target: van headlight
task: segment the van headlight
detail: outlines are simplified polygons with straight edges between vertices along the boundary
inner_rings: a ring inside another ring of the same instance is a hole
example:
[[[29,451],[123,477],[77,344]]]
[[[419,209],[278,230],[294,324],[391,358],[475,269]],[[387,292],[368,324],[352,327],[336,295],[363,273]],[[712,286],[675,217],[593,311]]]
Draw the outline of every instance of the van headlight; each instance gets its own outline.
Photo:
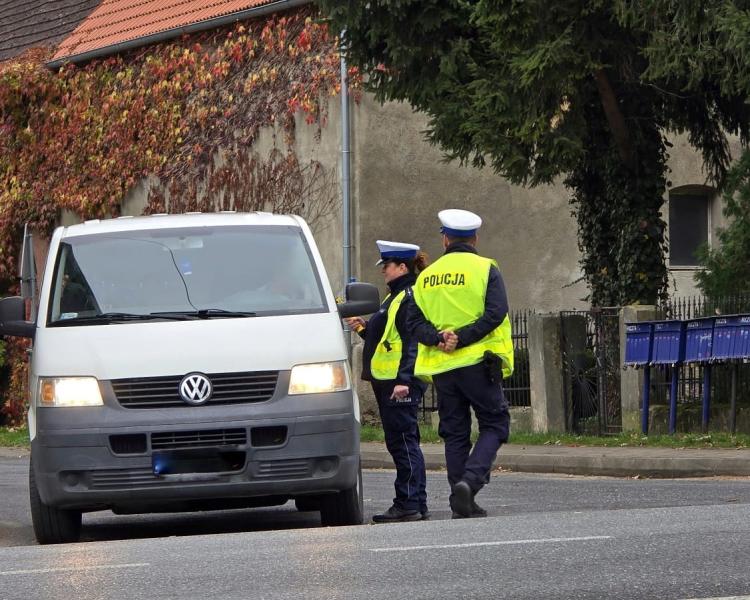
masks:
[[[97,379],[93,377],[63,377],[61,378],[41,378],[39,384],[38,406],[78,407],[87,406],[102,406],[103,402]]]
[[[291,371],[288,395],[334,392],[342,391],[350,389],[350,384],[347,365],[345,361],[318,363],[299,365],[294,366]]]

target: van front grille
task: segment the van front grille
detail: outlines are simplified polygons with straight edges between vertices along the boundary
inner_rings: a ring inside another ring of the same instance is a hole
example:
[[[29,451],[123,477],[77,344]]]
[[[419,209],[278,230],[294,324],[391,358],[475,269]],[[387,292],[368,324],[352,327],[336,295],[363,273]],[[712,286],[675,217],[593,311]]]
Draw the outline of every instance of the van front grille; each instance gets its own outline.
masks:
[[[214,447],[233,445],[244,445],[247,441],[247,433],[245,429],[221,429],[217,430],[182,431],[151,433],[151,445],[153,450]]]
[[[257,470],[255,474],[256,478],[297,478],[310,476],[310,461],[307,459],[287,459],[285,460],[265,461],[257,463]]]
[[[164,480],[157,477],[151,468],[134,468],[130,469],[119,469],[95,470],[90,473],[90,488],[99,490],[140,487],[159,485],[164,485]]]
[[[111,381],[114,392],[120,405],[126,408],[165,408],[190,406],[180,397],[179,388],[184,375],[121,379]],[[267,401],[273,396],[278,378],[278,371],[261,371],[257,372],[235,373],[206,374],[213,387],[212,396],[206,403],[198,406],[258,402]]]

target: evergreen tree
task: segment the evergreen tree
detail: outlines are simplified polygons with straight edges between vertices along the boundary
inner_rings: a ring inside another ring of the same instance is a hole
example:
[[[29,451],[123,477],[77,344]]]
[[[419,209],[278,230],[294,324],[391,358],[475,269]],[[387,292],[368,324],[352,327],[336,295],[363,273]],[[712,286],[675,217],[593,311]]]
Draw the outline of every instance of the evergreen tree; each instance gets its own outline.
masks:
[[[406,101],[429,116],[428,140],[444,149],[447,157],[480,167],[487,165],[513,183],[531,186],[551,182],[560,175],[571,191],[572,209],[577,218],[584,276],[590,287],[593,305],[614,305],[636,301],[651,303],[667,293],[665,224],[660,213],[667,185],[668,132],[686,132],[692,145],[702,153],[709,175],[719,186],[730,162],[726,133],[737,133],[746,142],[750,117],[744,89],[728,85],[732,75],[727,65],[727,86],[719,83],[707,56],[704,70],[690,69],[690,59],[702,46],[701,5],[723,5],[727,2],[600,0],[571,0],[564,2],[528,0],[318,0],[334,27],[343,30],[347,59],[367,73],[370,89],[378,100]],[[679,51],[669,48],[682,35]]]

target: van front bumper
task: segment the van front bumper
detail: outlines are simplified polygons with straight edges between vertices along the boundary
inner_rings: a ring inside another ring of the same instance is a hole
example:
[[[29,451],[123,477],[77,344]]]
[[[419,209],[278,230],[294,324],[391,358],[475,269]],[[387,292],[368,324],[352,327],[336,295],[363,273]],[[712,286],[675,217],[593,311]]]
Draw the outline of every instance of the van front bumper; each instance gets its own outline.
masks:
[[[150,423],[113,427],[95,426],[92,419],[85,428],[76,428],[73,420],[65,426],[59,417],[65,409],[39,409],[37,435],[32,442],[32,461],[40,497],[44,503],[55,507],[85,510],[107,509],[136,510],[203,501],[203,507],[213,501],[221,508],[220,501],[253,498],[270,500],[338,492],[356,486],[359,467],[359,424],[352,412],[269,418],[249,418],[245,415],[227,413],[247,412],[245,407],[224,407],[210,418],[198,411],[169,414],[169,424],[165,414],[150,413]],[[156,474],[153,455],[190,450],[191,440],[198,440],[197,446],[208,451],[227,451],[242,458],[236,466],[218,473],[196,473]],[[145,440],[145,448],[113,447],[113,440],[134,435],[133,440]],[[255,436],[256,431],[286,431],[283,441]],[[173,441],[180,446],[154,448],[155,439]],[[216,436],[222,441],[213,448],[209,440]]]

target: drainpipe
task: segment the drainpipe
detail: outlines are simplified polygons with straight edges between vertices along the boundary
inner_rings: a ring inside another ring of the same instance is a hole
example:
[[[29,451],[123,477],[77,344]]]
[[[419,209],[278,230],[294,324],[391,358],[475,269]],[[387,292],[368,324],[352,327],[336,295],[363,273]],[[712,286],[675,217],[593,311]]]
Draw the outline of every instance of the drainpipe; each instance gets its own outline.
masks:
[[[341,67],[341,112],[342,134],[342,182],[343,204],[343,282],[345,287],[352,277],[351,270],[351,207],[350,184],[350,140],[349,117],[348,76],[347,64],[344,54],[343,42],[345,31],[341,31],[341,38],[342,42],[340,63]]]

